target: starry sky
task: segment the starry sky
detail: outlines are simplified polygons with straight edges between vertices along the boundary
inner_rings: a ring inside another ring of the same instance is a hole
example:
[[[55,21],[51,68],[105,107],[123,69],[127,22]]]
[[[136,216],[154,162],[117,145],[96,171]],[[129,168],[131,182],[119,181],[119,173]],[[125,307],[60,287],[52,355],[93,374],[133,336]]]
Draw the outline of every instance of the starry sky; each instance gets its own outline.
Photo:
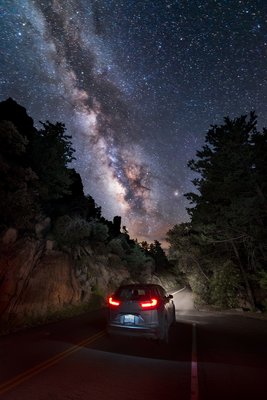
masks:
[[[267,0],[261,0],[65,0],[0,0],[0,101],[11,97],[26,108],[38,128],[38,121],[64,122],[76,150],[73,166],[81,175],[85,193],[92,195],[105,217],[112,220],[115,215],[120,215],[132,238],[151,241],[157,239],[164,243],[165,234],[174,224],[188,220],[186,209],[188,205],[183,194],[192,190],[192,173],[186,164],[203,145],[205,135],[210,125],[222,123],[225,116],[235,117],[256,110],[260,127],[267,126],[267,80]]]

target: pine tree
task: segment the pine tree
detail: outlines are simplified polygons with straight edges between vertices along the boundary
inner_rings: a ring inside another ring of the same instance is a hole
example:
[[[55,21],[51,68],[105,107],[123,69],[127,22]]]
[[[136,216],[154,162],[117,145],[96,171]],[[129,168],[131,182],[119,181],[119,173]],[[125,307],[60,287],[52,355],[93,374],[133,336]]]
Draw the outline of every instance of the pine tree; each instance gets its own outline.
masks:
[[[70,185],[72,184],[71,173],[67,166],[74,158],[73,156],[74,150],[71,146],[71,136],[66,135],[65,130],[65,125],[58,122],[54,124],[47,121],[46,123],[42,123],[43,127],[30,143],[30,162],[34,171],[37,173],[40,182],[39,191],[41,199],[44,203],[60,198],[66,194],[70,194]]]
[[[255,257],[260,248],[263,260],[266,256],[266,192],[266,156],[263,151],[266,147],[266,130],[262,134],[257,131],[256,127],[257,119],[253,111],[249,116],[242,116],[235,119],[225,118],[224,125],[211,127],[206,136],[206,142],[201,151],[197,151],[197,159],[190,161],[188,165],[192,170],[201,175],[193,181],[199,193],[188,193],[186,196],[194,207],[188,209],[192,219],[192,226],[202,237],[206,244],[212,243],[221,249],[223,245],[239,266],[250,303],[254,307],[254,302],[248,276],[256,268],[260,260]]]
[[[154,239],[154,243],[151,243],[149,246],[149,254],[151,255],[155,262],[155,271],[158,272],[166,270],[170,265],[167,258],[165,253],[161,246],[161,244],[159,241],[155,240]]]

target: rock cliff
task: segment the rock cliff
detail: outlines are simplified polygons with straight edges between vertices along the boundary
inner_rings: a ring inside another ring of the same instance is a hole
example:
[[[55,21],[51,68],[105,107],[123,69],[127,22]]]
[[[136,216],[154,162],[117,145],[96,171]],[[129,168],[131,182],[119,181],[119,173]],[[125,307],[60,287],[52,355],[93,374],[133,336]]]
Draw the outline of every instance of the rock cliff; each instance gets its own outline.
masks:
[[[133,277],[129,271],[121,255],[115,254],[108,248],[103,248],[103,244],[86,249],[86,255],[74,258],[72,254],[54,249],[52,241],[40,238],[18,238],[15,230],[9,229],[1,240],[0,247],[0,308],[1,326],[0,331],[5,332],[27,325],[48,320],[55,315],[59,316],[67,310],[79,311],[84,305],[83,312],[96,296],[100,301],[98,305],[103,305],[107,295],[123,282],[143,281],[161,283],[168,289],[175,285],[174,277],[165,277],[162,283],[160,278],[153,274],[153,263],[149,262],[143,267],[140,275]]]
[[[95,253],[86,257],[83,262],[78,262],[67,253],[51,249],[51,245],[48,241],[25,238],[17,240],[6,243],[6,239],[1,243],[0,252],[0,310],[2,330],[7,326],[12,328],[23,324],[30,319],[42,318],[72,306],[76,306],[89,303],[93,295],[98,294],[103,298],[119,284],[123,281],[131,280],[129,272],[118,256],[112,254],[102,255]]]

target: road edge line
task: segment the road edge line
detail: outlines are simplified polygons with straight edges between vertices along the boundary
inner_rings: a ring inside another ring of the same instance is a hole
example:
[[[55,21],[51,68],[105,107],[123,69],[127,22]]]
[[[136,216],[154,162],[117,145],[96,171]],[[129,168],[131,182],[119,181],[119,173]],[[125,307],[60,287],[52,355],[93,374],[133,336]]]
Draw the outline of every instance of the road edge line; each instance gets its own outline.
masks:
[[[177,291],[176,291],[173,293],[171,294],[174,295],[178,293],[181,292],[187,288],[185,287],[181,289]]]
[[[190,399],[193,400],[198,400],[199,396],[198,377],[198,369],[197,356],[196,335],[196,323],[192,323],[192,344],[191,365],[191,395]]]

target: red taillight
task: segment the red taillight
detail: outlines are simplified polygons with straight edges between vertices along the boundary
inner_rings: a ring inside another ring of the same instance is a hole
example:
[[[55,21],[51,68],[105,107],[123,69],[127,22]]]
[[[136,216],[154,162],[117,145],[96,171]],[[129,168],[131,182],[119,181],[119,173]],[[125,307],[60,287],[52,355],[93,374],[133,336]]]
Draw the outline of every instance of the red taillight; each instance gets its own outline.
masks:
[[[157,303],[158,305],[158,300],[153,298],[154,299],[148,300],[150,301],[141,302],[140,304],[142,308],[147,308],[145,309],[149,308],[156,307]]]
[[[120,305],[120,301],[116,300],[111,297],[109,297],[108,301],[109,305],[115,306],[119,306]]]

